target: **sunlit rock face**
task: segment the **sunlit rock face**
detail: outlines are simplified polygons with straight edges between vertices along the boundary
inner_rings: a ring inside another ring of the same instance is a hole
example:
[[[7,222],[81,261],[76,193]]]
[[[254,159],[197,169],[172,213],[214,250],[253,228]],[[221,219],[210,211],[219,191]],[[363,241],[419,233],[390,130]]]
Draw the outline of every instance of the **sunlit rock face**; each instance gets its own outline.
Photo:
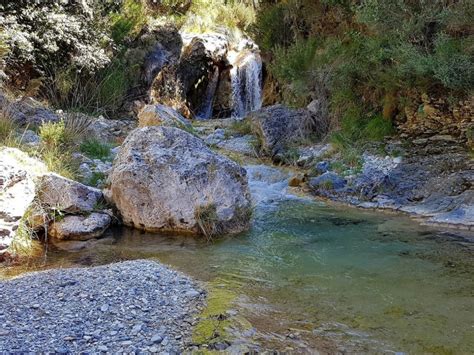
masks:
[[[125,224],[147,231],[168,231],[198,234],[202,233],[207,234],[206,227],[212,228],[214,233],[209,234],[221,234],[239,232],[246,229],[249,225],[250,197],[246,173],[239,165],[209,149],[203,141],[186,132],[176,128],[157,126],[140,128],[133,131],[124,143],[114,163],[113,169],[109,177],[109,188],[106,192],[106,196],[113,201]]]
[[[173,107],[186,116],[201,119],[208,119],[216,117],[243,117],[246,113],[259,109],[262,103],[262,62],[257,44],[247,39],[235,39],[225,34],[217,33],[198,34],[194,33],[181,33],[183,47],[179,61],[159,73],[156,77],[150,93],[150,101],[165,104]]]
[[[17,149],[11,148],[0,148],[0,254],[10,245],[17,232],[21,219],[29,207],[35,197],[35,180],[42,174],[46,173],[47,169],[43,163],[35,159],[31,158],[25,153]]]

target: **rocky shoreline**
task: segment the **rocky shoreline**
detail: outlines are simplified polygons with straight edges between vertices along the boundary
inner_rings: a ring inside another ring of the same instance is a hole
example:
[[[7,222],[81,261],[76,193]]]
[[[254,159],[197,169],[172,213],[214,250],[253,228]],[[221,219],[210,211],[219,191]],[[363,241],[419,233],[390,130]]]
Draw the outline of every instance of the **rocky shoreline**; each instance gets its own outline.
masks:
[[[312,196],[359,208],[383,211],[392,211],[410,216],[424,224],[442,228],[470,231],[474,231],[474,161],[463,142],[450,135],[433,135],[417,139],[399,139],[395,138],[368,146],[364,152],[348,158],[344,152],[337,152],[330,143],[323,143],[300,145],[294,143],[305,139],[305,132],[294,133],[294,126],[280,123],[286,121],[279,116],[291,117],[296,113],[278,106],[253,113],[247,123],[241,122],[237,125],[230,120],[214,120],[208,123],[201,123],[198,131],[201,137],[210,145],[238,160],[253,158],[288,167],[293,171],[293,176],[290,180],[290,186],[298,188]],[[235,128],[245,124],[250,125],[245,132],[237,132]],[[354,161],[348,164],[344,162],[350,159]]]
[[[0,282],[0,292],[2,296],[2,307],[0,311],[0,352],[111,353],[147,352],[152,353],[180,353],[192,344],[192,327],[196,322],[196,315],[204,305],[205,293],[199,285],[188,277],[153,261],[137,260],[89,268],[76,268],[51,270],[27,274],[18,278]]]

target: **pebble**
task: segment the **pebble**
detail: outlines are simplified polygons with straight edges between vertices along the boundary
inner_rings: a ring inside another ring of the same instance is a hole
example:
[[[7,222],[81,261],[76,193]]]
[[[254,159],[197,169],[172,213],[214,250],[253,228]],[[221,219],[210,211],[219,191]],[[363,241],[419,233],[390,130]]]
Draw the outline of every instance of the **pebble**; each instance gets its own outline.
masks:
[[[155,353],[180,353],[186,351],[187,344],[191,344],[192,327],[190,326],[198,311],[204,304],[205,294],[193,280],[156,262],[148,260],[134,260],[97,267],[61,269],[30,273],[11,280],[0,281],[0,292],[2,299],[0,306],[0,315],[9,321],[0,326],[0,353],[105,353],[142,353],[147,351]],[[33,313],[31,309],[42,309]],[[164,299],[166,306],[161,306]]]
[[[151,339],[151,341],[153,344],[160,343],[163,341],[163,336],[162,338],[161,334],[155,334]]]

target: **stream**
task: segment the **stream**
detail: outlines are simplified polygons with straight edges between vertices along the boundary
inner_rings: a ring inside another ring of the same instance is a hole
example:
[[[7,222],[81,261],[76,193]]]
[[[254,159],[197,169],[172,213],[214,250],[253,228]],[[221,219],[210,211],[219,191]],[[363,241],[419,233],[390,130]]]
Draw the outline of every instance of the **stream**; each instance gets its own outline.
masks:
[[[287,189],[288,175],[283,171],[261,165],[247,166],[255,208],[251,231],[239,235],[226,237],[209,244],[195,238],[150,234],[124,228],[111,229],[112,243],[98,244],[90,249],[72,253],[49,250],[46,267],[67,267],[73,265],[93,265],[128,259],[154,258],[204,282],[222,281],[238,295],[235,307],[255,328],[255,337],[262,348],[306,352],[314,350],[320,351],[435,353],[470,353],[474,347],[474,297],[472,242],[445,232],[426,228],[403,216],[377,213],[330,205],[305,197],[294,196]]]

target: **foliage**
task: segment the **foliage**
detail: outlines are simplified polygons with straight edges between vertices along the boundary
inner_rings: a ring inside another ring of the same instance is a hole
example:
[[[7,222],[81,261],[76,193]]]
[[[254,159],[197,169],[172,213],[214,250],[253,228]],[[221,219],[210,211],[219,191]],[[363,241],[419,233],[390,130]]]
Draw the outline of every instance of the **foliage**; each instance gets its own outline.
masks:
[[[241,0],[194,0],[189,10],[186,14],[186,18],[183,25],[183,30],[190,32],[199,32],[203,33],[212,31],[227,30],[233,31],[237,30],[246,30],[256,21],[256,15],[254,7]]]
[[[111,116],[117,112],[126,98],[130,83],[133,83],[126,67],[120,59],[115,59],[108,65],[93,75],[85,75],[77,70],[73,67],[67,67],[61,70],[55,72],[51,71],[45,83],[44,88],[45,94],[52,105],[64,110],[81,112],[93,115],[100,115]]]
[[[17,126],[14,122],[9,116],[7,111],[4,107],[4,109],[0,110],[0,142],[4,143],[4,142],[12,136],[17,128]]]
[[[88,156],[89,158],[96,159],[105,159],[109,157],[111,152],[111,147],[109,144],[105,144],[101,142],[96,139],[87,139],[81,143],[80,148],[81,152]]]
[[[76,67],[89,72],[93,72],[110,62],[104,47],[110,42],[107,34],[96,24],[87,9],[74,2],[67,4],[60,2],[51,2],[40,4],[35,2],[16,1],[5,3],[1,6],[0,27],[4,29],[6,38],[6,44],[11,48],[6,62],[14,67],[30,64],[40,73],[44,73],[45,65],[60,68],[71,63]]]
[[[312,76],[313,64],[316,51],[316,43],[315,39],[309,39],[300,41],[289,47],[277,46],[274,50],[274,61],[270,64],[269,68],[273,75],[279,82],[290,83],[290,90],[283,91],[283,98],[289,103],[294,105],[303,104],[307,100],[309,81]]]
[[[106,178],[106,176],[104,173],[100,172],[93,172],[88,182],[86,183],[90,186],[97,187],[100,186],[98,185],[104,182]],[[97,208],[97,210],[101,209],[105,209],[103,208]]]
[[[474,9],[473,1],[463,0],[454,2],[444,1],[401,0],[397,1],[369,0],[358,1],[352,0],[337,1],[319,0],[290,0],[283,2],[265,1],[258,14],[254,32],[262,48],[271,54],[270,72],[281,84],[283,97],[287,103],[300,106],[308,104],[320,85],[321,73],[329,75],[328,87],[331,100],[330,104],[331,126],[340,128],[340,132],[332,138],[341,143],[379,139],[393,131],[390,120],[405,113],[404,108],[411,96],[426,92],[457,98],[467,96],[474,90],[474,34],[472,30],[472,20]]]
[[[128,37],[139,32],[146,22],[146,17],[145,8],[141,1],[131,0],[125,0],[119,10],[110,14],[110,28],[111,36],[115,43],[120,44]]]
[[[75,160],[72,155],[71,151],[65,150],[59,146],[54,146],[42,145],[37,152],[40,158],[46,165],[49,171],[53,171],[60,175],[70,179],[75,179],[78,174],[79,164]]]
[[[47,122],[42,125],[39,130],[39,135],[42,143],[49,147],[59,147],[65,143],[66,143],[66,132],[64,120],[59,122]]]
[[[39,134],[41,141],[40,147],[34,153],[47,165],[48,169],[68,178],[74,179],[78,175],[79,165],[74,158],[72,153],[83,138],[90,124],[89,119],[79,115],[71,115],[58,122],[48,122],[43,124],[39,129]]]
[[[245,135],[253,133],[252,132],[251,121],[248,117],[244,119],[240,120],[234,120],[231,125],[230,130],[231,132],[235,132],[241,135]]]

